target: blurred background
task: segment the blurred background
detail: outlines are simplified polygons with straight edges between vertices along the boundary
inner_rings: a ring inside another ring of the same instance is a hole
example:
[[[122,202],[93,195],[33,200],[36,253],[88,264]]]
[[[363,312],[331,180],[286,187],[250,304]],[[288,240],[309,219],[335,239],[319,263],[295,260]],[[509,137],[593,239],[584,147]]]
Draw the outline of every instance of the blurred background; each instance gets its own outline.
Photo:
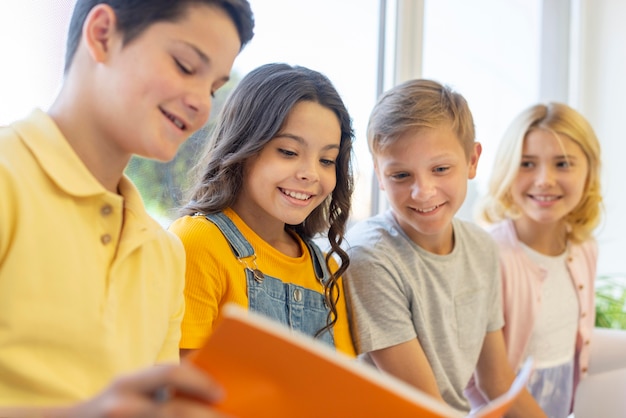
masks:
[[[458,216],[471,220],[474,205],[486,188],[499,139],[510,120],[524,108],[539,101],[562,101],[579,110],[593,124],[603,147],[603,185],[606,209],[603,223],[597,232],[600,249],[598,277],[598,305],[603,326],[626,328],[626,278],[626,192],[623,185],[626,174],[626,144],[622,122],[626,108],[623,103],[626,92],[626,50],[623,45],[626,34],[623,18],[626,14],[626,2],[614,0],[317,0],[250,0],[257,21],[255,37],[236,60],[231,82],[217,93],[213,111],[215,116],[231,89],[249,70],[268,62],[282,62],[307,66],[324,73],[334,82],[352,115],[356,136],[354,165],[358,180],[351,220],[360,220],[385,208],[385,198],[377,191],[364,131],[370,111],[381,92],[407,79],[421,77],[434,79],[449,85],[466,97],[473,112],[478,139],[484,146],[476,180],[471,181],[467,199]],[[47,109],[61,84],[66,33],[74,0],[3,0],[0,4],[0,52],[4,59],[0,71],[0,126],[25,116],[35,107]],[[172,220],[189,180],[189,173],[212,125],[212,118],[205,128],[190,138],[173,161],[166,164],[134,157],[127,171],[139,187],[151,214],[166,227]]]

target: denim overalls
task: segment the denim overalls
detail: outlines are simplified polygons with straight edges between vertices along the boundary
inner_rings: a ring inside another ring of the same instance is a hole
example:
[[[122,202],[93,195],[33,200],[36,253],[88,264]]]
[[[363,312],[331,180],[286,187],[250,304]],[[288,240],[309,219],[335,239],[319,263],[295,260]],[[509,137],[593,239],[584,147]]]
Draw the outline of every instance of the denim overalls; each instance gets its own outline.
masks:
[[[323,294],[294,284],[284,282],[261,272],[256,265],[256,256],[253,248],[236,226],[225,214],[221,212],[203,216],[216,225],[228,241],[235,256],[242,265],[246,276],[249,309],[278,321],[297,331],[313,336],[326,325],[329,311]],[[320,283],[325,283],[329,278],[329,273],[322,253],[316,244],[305,240],[313,261],[314,271]],[[323,332],[317,339],[326,343],[334,348],[332,329]]]

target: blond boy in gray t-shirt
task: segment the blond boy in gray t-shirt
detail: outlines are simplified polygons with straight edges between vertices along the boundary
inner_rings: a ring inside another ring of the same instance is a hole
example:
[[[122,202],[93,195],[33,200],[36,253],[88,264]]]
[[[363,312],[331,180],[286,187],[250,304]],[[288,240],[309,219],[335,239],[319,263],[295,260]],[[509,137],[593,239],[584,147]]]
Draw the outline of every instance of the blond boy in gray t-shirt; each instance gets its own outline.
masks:
[[[508,363],[501,328],[503,323],[496,247],[489,236],[477,227],[453,218],[465,199],[468,180],[475,177],[482,146],[475,139],[472,115],[464,98],[447,87],[431,80],[412,80],[395,87],[383,94],[373,109],[368,126],[368,142],[380,188],[386,192],[390,207],[388,212],[357,224],[348,233],[346,243],[351,260],[344,284],[347,293],[352,331],[359,355],[380,369],[393,375],[461,411],[470,410],[463,392],[474,371],[479,389],[491,400],[507,391],[515,377]],[[546,417],[530,394],[524,390],[507,415],[513,417]]]

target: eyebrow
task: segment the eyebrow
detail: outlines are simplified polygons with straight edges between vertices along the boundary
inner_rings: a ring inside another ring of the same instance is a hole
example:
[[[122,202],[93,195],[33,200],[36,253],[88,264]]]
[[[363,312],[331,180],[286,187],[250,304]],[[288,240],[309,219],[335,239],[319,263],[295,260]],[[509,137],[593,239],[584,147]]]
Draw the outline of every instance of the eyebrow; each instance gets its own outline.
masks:
[[[211,61],[209,57],[201,50],[193,44],[190,43],[186,41],[183,41],[183,44],[187,46],[193,50],[205,64],[210,64]]]
[[[575,160],[579,158],[575,156],[567,154],[563,154],[552,157],[551,158],[556,160],[560,159]],[[529,159],[536,159],[540,158],[538,156],[533,154],[529,155],[528,154],[524,154],[523,153],[522,158]]]
[[[207,55],[195,45],[185,41],[182,43],[191,49],[192,49],[205,65],[209,65],[211,64],[211,60],[208,55]],[[228,82],[230,79],[230,75],[226,75],[218,79],[224,82]]]
[[[299,143],[303,145],[308,145],[305,139],[299,136],[295,135],[285,132],[286,133],[281,133],[277,134],[274,138],[286,138],[294,140]],[[325,150],[336,149],[340,149],[340,144],[330,144],[325,146],[321,149]]]

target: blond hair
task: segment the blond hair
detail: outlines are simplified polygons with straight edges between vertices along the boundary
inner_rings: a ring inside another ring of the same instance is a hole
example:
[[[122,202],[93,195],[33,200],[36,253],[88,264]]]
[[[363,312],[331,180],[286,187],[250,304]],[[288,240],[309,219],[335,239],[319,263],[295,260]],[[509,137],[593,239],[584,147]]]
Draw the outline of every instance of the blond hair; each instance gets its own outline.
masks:
[[[449,87],[432,80],[422,79],[415,79],[403,83],[389,90],[382,95],[371,112],[367,129],[368,145],[371,153],[375,155],[379,153],[405,133],[426,128],[436,128],[448,124],[456,135],[464,149],[466,156],[470,156],[474,147],[475,133],[472,115],[466,100],[459,93],[455,92]]]
[[[577,111],[565,104],[554,103],[540,104],[529,107],[518,115],[507,128],[498,148],[487,194],[478,210],[478,218],[489,223],[494,223],[507,219],[517,219],[521,214],[519,209],[514,205],[510,190],[519,170],[521,163],[524,140],[531,130],[541,129],[556,135],[564,135],[579,145],[587,159],[589,169],[582,198],[576,207],[566,216],[565,220],[569,227],[569,239],[573,242],[581,242],[589,238],[600,221],[602,200],[600,178],[601,171],[600,144],[593,129],[587,120]]]

